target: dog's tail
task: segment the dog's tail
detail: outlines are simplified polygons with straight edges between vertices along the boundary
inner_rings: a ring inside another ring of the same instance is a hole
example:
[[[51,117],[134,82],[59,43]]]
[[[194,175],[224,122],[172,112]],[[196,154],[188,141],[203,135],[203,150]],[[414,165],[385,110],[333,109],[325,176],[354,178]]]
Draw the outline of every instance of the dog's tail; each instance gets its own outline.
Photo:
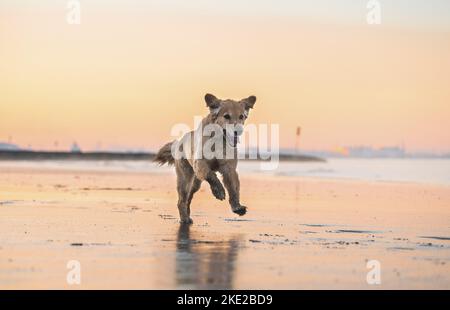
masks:
[[[171,151],[172,145],[175,142],[171,142],[166,144],[157,152],[156,156],[153,161],[159,163],[160,165],[164,165],[166,163],[169,165],[173,165],[175,161]]]

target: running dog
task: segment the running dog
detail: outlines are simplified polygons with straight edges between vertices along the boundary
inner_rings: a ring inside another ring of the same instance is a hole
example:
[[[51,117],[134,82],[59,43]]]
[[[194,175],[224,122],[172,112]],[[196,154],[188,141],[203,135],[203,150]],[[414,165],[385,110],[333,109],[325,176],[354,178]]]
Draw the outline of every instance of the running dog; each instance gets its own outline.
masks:
[[[218,171],[222,176],[224,185],[228,193],[228,198],[232,211],[241,216],[246,214],[247,208],[240,204],[240,183],[236,169],[238,161],[237,152],[237,145],[244,130],[243,126],[256,101],[256,97],[252,96],[238,101],[228,99],[223,101],[210,94],[205,94],[206,105],[209,109],[209,113],[202,121],[199,127],[195,130],[185,134],[180,140],[168,143],[159,150],[154,160],[162,165],[166,163],[175,166],[177,177],[178,207],[181,223],[192,224],[193,222],[190,216],[190,206],[193,196],[199,189],[203,181],[208,182],[213,195],[220,200],[225,200],[225,189],[216,174]]]

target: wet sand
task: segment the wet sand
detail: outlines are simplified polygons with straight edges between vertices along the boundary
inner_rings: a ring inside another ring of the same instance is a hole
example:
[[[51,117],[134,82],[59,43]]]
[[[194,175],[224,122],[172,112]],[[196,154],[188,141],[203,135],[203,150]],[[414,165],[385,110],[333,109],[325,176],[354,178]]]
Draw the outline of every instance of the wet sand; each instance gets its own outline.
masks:
[[[0,289],[175,289],[179,288],[284,289],[450,289],[450,187],[414,184],[312,179],[294,177],[241,175],[241,197],[249,211],[245,217],[239,217],[231,212],[227,203],[215,200],[205,183],[192,202],[194,225],[180,227],[176,206],[175,175],[166,168],[156,173],[72,170],[46,168],[14,167],[0,165]],[[67,280],[67,261],[78,260],[81,266],[81,285],[68,285]],[[381,269],[381,285],[369,285],[365,279],[369,270],[366,265],[371,260],[379,260]]]

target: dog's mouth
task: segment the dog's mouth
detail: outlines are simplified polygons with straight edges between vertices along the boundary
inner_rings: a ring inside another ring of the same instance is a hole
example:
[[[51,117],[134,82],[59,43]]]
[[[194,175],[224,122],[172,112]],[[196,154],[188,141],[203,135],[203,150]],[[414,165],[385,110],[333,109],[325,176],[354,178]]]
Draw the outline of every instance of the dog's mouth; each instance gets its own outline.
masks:
[[[230,146],[235,147],[236,147],[239,142],[239,136],[237,131],[233,131],[231,135],[230,135],[226,129],[223,129],[223,134],[225,138],[225,139]]]

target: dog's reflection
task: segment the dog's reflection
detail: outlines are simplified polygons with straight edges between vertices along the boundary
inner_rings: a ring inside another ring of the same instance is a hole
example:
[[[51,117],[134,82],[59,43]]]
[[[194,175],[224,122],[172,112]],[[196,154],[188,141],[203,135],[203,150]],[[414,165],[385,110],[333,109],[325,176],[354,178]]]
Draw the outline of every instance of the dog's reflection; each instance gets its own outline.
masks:
[[[185,225],[181,224],[179,228],[177,238],[176,263],[176,281],[178,287],[198,289],[232,289],[235,266],[239,245],[239,238],[232,238],[218,241],[202,240],[196,239],[195,233],[190,231],[190,225]]]

